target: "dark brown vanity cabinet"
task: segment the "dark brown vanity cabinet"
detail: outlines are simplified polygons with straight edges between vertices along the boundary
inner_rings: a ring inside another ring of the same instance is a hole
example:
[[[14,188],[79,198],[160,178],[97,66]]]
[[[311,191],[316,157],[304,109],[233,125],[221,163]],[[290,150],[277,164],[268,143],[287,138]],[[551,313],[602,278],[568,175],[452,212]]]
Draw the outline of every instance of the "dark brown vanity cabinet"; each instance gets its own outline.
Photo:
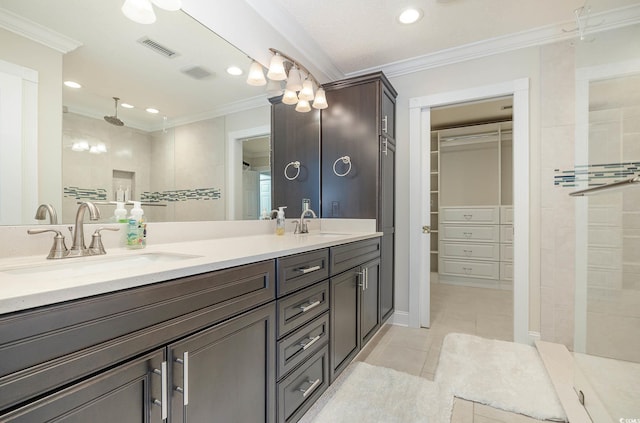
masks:
[[[169,423],[202,420],[275,422],[276,349],[275,260],[270,260],[73,301],[0,316],[0,421],[129,422],[155,422],[167,415]]]
[[[272,175],[272,205],[274,209],[279,206],[287,206],[286,216],[300,217],[302,210],[302,198],[310,199],[310,208],[320,215],[320,110],[314,109],[306,113],[296,112],[294,106],[284,104],[278,99],[271,99],[272,105],[271,121]]]
[[[395,129],[395,100],[397,93],[382,72],[348,79],[324,85],[329,107],[322,111],[322,218],[361,218],[376,219],[378,231],[383,232],[379,286],[380,320],[385,321],[394,311],[395,203],[395,154],[396,150]]]
[[[340,374],[375,333],[380,326],[379,311],[380,255],[380,242],[378,238],[374,239],[347,244],[331,248],[331,262],[332,276],[330,280],[330,296],[331,326],[330,330],[331,376],[332,381]]]

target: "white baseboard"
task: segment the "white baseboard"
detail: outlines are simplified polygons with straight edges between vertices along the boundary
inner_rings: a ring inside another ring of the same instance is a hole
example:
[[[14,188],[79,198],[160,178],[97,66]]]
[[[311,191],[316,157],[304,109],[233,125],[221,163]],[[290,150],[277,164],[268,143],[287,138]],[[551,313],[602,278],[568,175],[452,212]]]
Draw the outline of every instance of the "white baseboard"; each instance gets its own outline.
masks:
[[[395,311],[393,314],[387,321],[388,324],[392,324],[394,325],[408,327],[409,325],[409,314],[408,312],[400,311]]]

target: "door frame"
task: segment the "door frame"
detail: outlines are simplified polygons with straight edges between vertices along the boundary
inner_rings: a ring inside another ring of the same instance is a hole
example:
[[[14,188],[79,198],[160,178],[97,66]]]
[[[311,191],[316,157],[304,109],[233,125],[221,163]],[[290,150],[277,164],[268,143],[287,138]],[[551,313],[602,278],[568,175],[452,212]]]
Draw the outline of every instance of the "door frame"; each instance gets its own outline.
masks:
[[[513,325],[515,342],[531,344],[533,340],[529,334],[530,205],[530,157],[529,104],[529,78],[522,78],[505,82],[413,98],[409,100],[410,186],[410,213],[409,222],[410,226],[409,243],[410,252],[409,285],[409,327],[430,326],[430,236],[422,233],[421,226],[430,224],[430,181],[422,177],[430,164],[430,147],[431,135],[430,108],[509,95],[513,96],[513,121],[514,257],[514,275],[513,284],[514,306]]]

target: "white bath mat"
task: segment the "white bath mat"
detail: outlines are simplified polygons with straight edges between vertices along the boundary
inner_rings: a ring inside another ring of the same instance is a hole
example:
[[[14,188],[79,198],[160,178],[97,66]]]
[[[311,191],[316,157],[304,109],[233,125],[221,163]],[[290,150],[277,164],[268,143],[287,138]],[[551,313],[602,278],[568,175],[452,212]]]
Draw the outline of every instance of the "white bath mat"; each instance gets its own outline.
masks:
[[[440,384],[443,391],[447,386],[456,397],[485,404],[500,409],[530,416],[542,420],[556,420],[567,421],[566,416],[537,350],[532,346],[497,340],[492,340],[466,334],[450,333],[444,339],[434,381]]]
[[[377,423],[444,423],[450,421],[453,399],[449,392],[442,392],[436,383],[423,378],[386,368],[371,365],[361,362],[356,362],[351,364],[304,416],[298,423],[353,423],[358,422]]]

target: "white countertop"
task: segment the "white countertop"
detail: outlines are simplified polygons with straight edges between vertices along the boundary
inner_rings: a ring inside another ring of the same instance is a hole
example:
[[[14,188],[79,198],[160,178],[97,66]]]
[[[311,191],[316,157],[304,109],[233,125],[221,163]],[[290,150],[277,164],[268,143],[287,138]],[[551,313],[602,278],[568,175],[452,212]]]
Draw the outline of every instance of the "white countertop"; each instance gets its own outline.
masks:
[[[107,248],[107,255],[53,260],[48,260],[43,256],[14,257],[0,260],[0,314],[141,286],[149,284],[289,255],[380,236],[379,232],[365,232],[349,234],[319,234],[313,232],[307,235],[295,235],[288,233],[283,236],[265,235],[243,236],[153,245],[141,250],[130,250],[123,248]],[[144,257],[131,258],[140,255],[156,259],[147,261]],[[164,260],[162,254],[170,255]]]

